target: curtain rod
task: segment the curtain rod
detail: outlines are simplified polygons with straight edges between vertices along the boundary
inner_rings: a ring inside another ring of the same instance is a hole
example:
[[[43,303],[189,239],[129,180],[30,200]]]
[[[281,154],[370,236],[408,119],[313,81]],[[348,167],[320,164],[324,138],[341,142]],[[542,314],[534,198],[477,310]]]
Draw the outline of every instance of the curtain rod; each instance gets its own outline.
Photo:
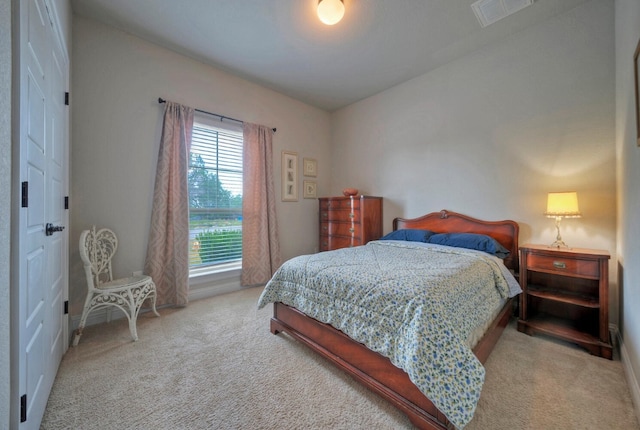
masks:
[[[237,122],[241,124],[243,124],[243,122],[244,121],[233,118],[217,114],[202,110],[198,109],[193,109],[196,111],[205,114],[213,116],[219,117],[221,121],[226,120],[224,119],[229,120]],[[158,103],[162,104],[166,102],[167,101],[161,98],[158,98]],[[272,129],[274,133],[276,132],[276,128],[272,128]]]

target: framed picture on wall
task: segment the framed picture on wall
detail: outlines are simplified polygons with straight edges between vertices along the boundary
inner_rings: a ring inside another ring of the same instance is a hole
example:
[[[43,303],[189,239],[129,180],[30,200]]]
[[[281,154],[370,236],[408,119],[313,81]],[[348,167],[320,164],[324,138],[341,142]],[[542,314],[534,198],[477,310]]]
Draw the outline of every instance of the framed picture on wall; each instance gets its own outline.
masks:
[[[315,159],[307,158],[303,158],[303,175],[305,176],[312,177],[316,177],[317,175],[317,162]]]
[[[288,151],[282,151],[282,201],[298,201],[297,175],[297,163],[298,157],[297,153]]]
[[[639,70],[640,66],[639,62],[640,50],[640,41],[639,39],[634,55],[634,72],[635,94],[636,125],[637,131],[636,137],[637,141],[637,146],[640,146],[640,93]]]
[[[303,197],[306,199],[315,199],[317,195],[317,185],[315,181],[305,180],[303,182]]]

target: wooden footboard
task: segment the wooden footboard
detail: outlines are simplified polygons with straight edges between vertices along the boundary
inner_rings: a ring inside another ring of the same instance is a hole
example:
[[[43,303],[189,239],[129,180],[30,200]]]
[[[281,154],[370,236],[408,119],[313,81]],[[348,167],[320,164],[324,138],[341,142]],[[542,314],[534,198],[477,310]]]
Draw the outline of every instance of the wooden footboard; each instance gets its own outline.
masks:
[[[299,340],[341,368],[360,382],[386,399],[406,414],[414,425],[421,429],[452,429],[453,427],[446,418],[433,404],[411,381],[406,373],[392,364],[389,359],[369,349],[364,345],[353,340],[340,331],[305,315],[296,309],[280,303],[274,303],[274,312],[270,325],[271,332],[276,334],[282,331]],[[474,353],[483,364],[486,360],[508,322],[513,310],[513,303],[510,299],[506,304],[485,335],[474,349]]]

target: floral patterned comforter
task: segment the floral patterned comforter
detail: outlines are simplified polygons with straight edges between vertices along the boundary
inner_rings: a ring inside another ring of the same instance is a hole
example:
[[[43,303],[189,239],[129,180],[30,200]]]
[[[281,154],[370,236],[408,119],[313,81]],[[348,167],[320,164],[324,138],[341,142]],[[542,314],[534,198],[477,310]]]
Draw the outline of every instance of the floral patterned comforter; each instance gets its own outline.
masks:
[[[296,308],[311,317],[339,329],[353,339],[389,358],[393,364],[405,371],[414,383],[457,428],[462,428],[471,420],[479,398],[485,374],[484,368],[472,351],[475,328],[487,325],[506,298],[514,295],[514,280],[499,259],[481,252],[415,242],[375,241],[362,246],[296,257],[286,262],[267,284],[259,300],[259,309],[272,302],[281,302]]]

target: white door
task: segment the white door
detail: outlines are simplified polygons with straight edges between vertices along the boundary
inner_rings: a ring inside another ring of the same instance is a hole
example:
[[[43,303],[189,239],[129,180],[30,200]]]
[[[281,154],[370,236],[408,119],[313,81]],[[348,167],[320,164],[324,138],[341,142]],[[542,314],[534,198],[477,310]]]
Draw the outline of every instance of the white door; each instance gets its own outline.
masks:
[[[43,0],[20,0],[20,188],[21,196],[18,226],[18,257],[19,309],[18,313],[19,373],[19,429],[38,429],[61,358],[68,346],[68,321],[64,308],[68,293],[68,229],[53,232],[46,226],[66,227],[68,218],[65,202],[68,186],[68,115],[65,97],[68,80],[68,59],[54,26],[50,6]]]

